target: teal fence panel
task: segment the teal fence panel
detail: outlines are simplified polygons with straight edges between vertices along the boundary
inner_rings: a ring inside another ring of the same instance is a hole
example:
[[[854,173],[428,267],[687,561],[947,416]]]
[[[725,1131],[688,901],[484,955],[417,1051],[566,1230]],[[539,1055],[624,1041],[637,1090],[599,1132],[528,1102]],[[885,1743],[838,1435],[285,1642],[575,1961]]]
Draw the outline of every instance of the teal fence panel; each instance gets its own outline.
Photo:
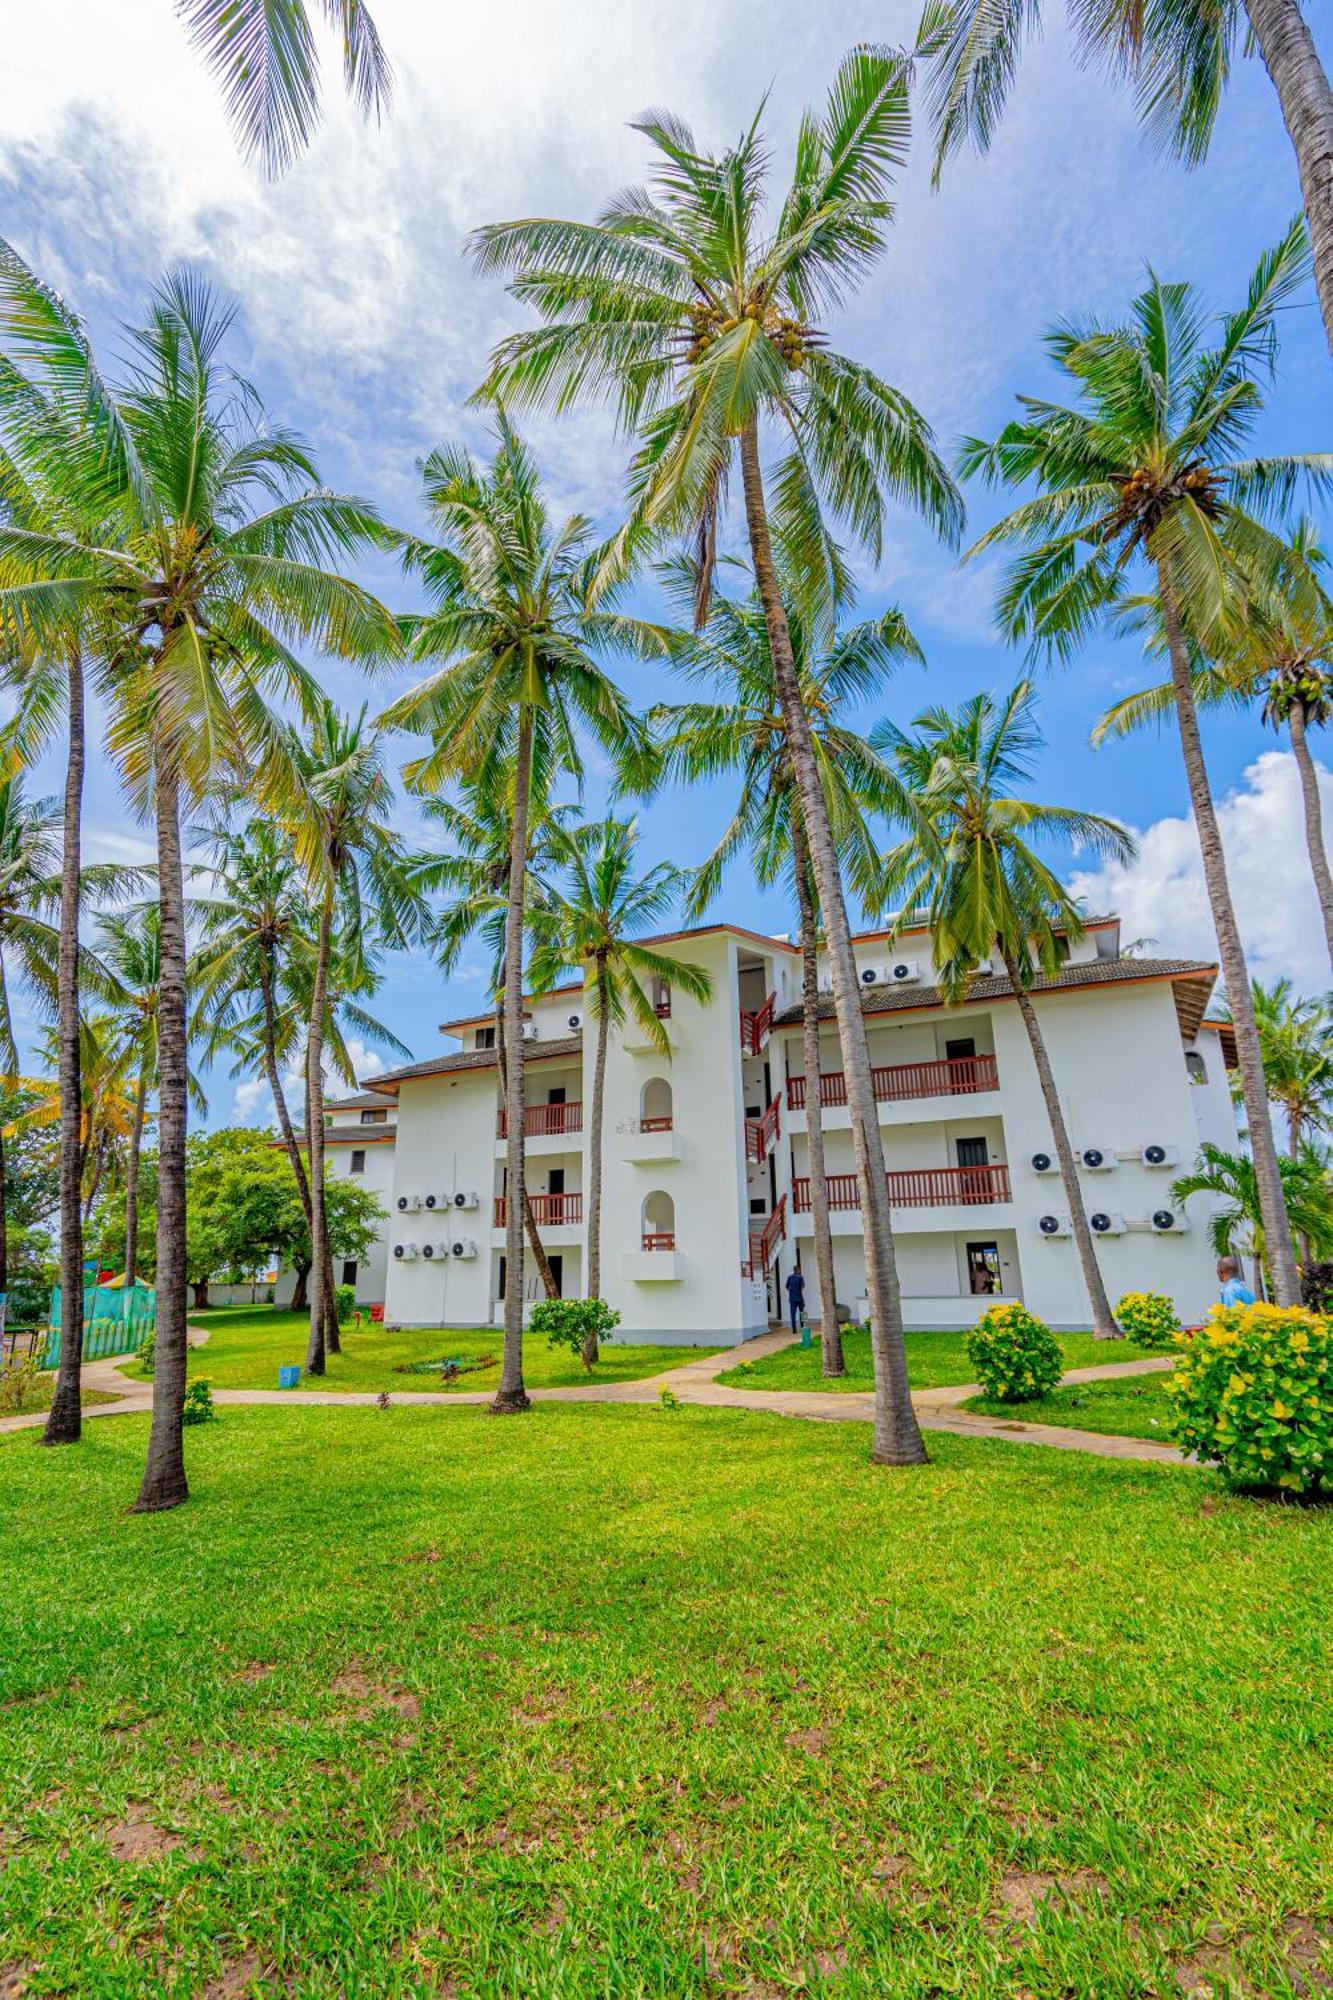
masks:
[[[138,1283],[133,1288],[88,1286],[83,1293],[83,1359],[89,1361],[135,1352],[155,1326],[155,1291]],[[53,1369],[59,1362],[61,1314],[60,1287],[53,1287],[51,1306],[51,1328],[45,1365]]]

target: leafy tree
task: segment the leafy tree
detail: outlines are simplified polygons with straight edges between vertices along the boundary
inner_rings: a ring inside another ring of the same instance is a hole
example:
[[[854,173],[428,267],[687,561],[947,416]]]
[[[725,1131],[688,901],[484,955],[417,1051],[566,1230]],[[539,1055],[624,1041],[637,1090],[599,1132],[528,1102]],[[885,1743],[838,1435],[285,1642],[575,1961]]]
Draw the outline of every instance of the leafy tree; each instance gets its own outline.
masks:
[[[1011,542],[1021,548],[1000,594],[999,615],[1005,632],[1064,658],[1123,601],[1145,570],[1158,603],[1170,663],[1174,706],[1224,978],[1234,1009],[1237,1046],[1278,1303],[1299,1303],[1299,1286],[1283,1201],[1247,972],[1202,745],[1191,665],[1191,638],[1207,651],[1257,584],[1274,590],[1291,567],[1289,553],[1262,516],[1285,508],[1302,479],[1321,490],[1333,486],[1333,456],[1312,454],[1239,459],[1234,454],[1262,410],[1261,378],[1275,365],[1277,313],[1303,282],[1309,265],[1304,228],[1299,221],[1257,267],[1243,306],[1223,318],[1212,341],[1202,300],[1192,287],[1151,277],[1122,326],[1066,325],[1048,336],[1048,350],[1077,393],[1072,407],[1025,397],[1023,417],[1007,425],[993,444],[967,440],[960,463],[992,484],[1034,484],[1039,491],[982,537],[975,549]]]
[[[320,105],[319,61],[308,0],[176,0],[192,41],[221,87],[228,116],[245,156],[259,156],[266,174],[280,176],[307,145],[318,122]],[[320,9],[341,43],[344,88],[363,117],[382,118],[392,91],[392,72],[365,0],[320,0]]]
[[[961,531],[962,505],[919,410],[868,368],[829,347],[819,319],[848,298],[882,251],[891,208],[888,196],[908,145],[910,62],[902,56],[860,47],[841,64],[824,111],[801,119],[792,177],[776,213],[765,206],[769,162],[758,116],[737,144],[716,157],[702,152],[686,124],[666,112],[638,125],[659,158],[654,185],[622,194],[590,225],[538,218],[485,228],[471,242],[480,269],[514,271],[513,292],[547,323],[502,341],[482,392],[510,402],[564,408],[592,399],[610,400],[623,427],[638,434],[628,524],[602,566],[606,575],[645,537],[690,536],[699,555],[697,623],[706,620],[720,515],[729,474],[739,456],[746,524],[827,938],[862,1196],[878,1389],[874,1455],[881,1462],[920,1463],[926,1455],[909,1396],[884,1158],[847,910],[774,554],[761,451],[761,430],[779,439],[784,455],[773,476],[785,511],[803,524],[803,560],[815,571],[829,563],[822,509],[878,558],[887,499],[904,499],[950,540]]]
[[[157,1346],[153,1419],[139,1512],[176,1506],[188,1496],[180,1415],[185,1384],[184,1155],[187,1118],[186,944],[181,809],[223,779],[252,774],[261,794],[277,794],[291,775],[270,700],[281,696],[313,709],[316,685],[288,648],[298,642],[355,660],[383,656],[398,644],[394,622],[372,596],[331,567],[381,535],[378,519],[366,505],[320,487],[310,455],[293,435],[270,421],[255,392],[224,369],[222,351],[232,316],[198,277],[176,272],[154,294],[149,321],[132,334],[134,362],[123,390],[106,390],[83,330],[68,314],[53,317],[32,274],[10,286],[24,305],[17,338],[21,354],[38,358],[94,415],[93,448],[69,455],[63,478],[86,499],[73,512],[105,519],[111,531],[98,540],[11,526],[0,535],[10,618],[59,642],[80,607],[105,625],[112,743],[134,807],[155,819],[162,964],[159,1010],[159,1210]]]
[[[610,1029],[632,1017],[661,1056],[670,1061],[670,1039],[641,982],[659,979],[700,1002],[710,998],[713,984],[705,969],[654,947],[644,936],[660,925],[686,886],[686,872],[665,861],[636,875],[637,827],[632,823],[610,817],[599,823],[552,833],[551,846],[560,877],[537,925],[538,949],[532,960],[532,979],[538,991],[553,985],[562,970],[575,967],[583,974],[597,1029],[589,1123],[589,1177],[587,1219],[587,1298],[601,1297],[601,1223],[606,1059]],[[597,1325],[588,1318],[582,1358],[590,1369],[598,1359]]]
[[[822,1369],[832,1379],[845,1373],[837,1306],[823,1139],[819,1043],[820,1026],[818,897],[761,602],[714,596],[708,623],[680,663],[689,677],[711,689],[714,699],[663,706],[656,711],[667,767],[692,782],[735,774],[740,788],[736,810],[712,853],[697,871],[690,912],[700,915],[718,892],[727,863],[743,847],[762,886],[789,874],[797,905],[802,972],[807,1151],[816,1270],[819,1284]],[[840,868],[863,897],[878,886],[881,847],[866,812],[889,806],[894,790],[877,755],[846,719],[846,710],[876,692],[901,660],[922,657],[899,609],[854,625],[839,623],[839,612],[850,593],[839,564],[830,575],[803,582],[790,559],[779,566],[791,640]],[[693,566],[685,563],[667,571],[678,592],[693,588]],[[778,547],[786,545],[779,520]]]
[[[1057,972],[1060,939],[1077,942],[1084,933],[1078,907],[1031,843],[1035,837],[1071,841],[1099,855],[1128,861],[1136,851],[1130,835],[1114,821],[1084,811],[1052,806],[1016,796],[1014,787],[1030,777],[1041,745],[1032,684],[1023,680],[1002,703],[985,693],[972,697],[955,712],[936,707],[917,717],[910,734],[886,722],[871,737],[897,768],[907,838],[884,859],[884,893],[904,910],[924,910],[933,937],[942,997],[954,1004],[964,999],[978,961],[994,953],[1001,957],[1028,1038],[1051,1131],[1096,1336],[1109,1339],[1120,1335],[1100,1271],[1056,1080],[1030,990],[1040,976]]]
[[[507,1131],[506,1279],[502,1375],[492,1407],[497,1414],[521,1411],[529,1405],[522,1374],[522,1282],[524,1171],[524,1048],[521,1034],[527,865],[532,833],[532,800],[548,798],[553,773],[581,774],[580,727],[616,759],[640,753],[639,732],[624,697],[598,661],[598,653],[628,648],[648,654],[666,649],[660,630],[589,602],[592,562],[590,523],[575,515],[556,528],[549,518],[535,461],[503,415],[498,416],[496,457],[486,466],[459,450],[437,450],[425,464],[426,499],[440,544],[409,543],[406,558],[432,597],[432,609],[409,624],[412,656],[445,663],[388,709],[385,722],[430,734],[433,748],[404,769],[409,786],[427,793],[462,777],[512,799],[503,960]]]
[[[1182,1203],[1198,1193],[1213,1196],[1216,1203],[1207,1221],[1210,1243],[1219,1256],[1240,1254],[1247,1248],[1253,1253],[1259,1273],[1271,1269],[1266,1221],[1254,1161],[1250,1155],[1230,1152],[1204,1142],[1193,1170],[1172,1182],[1171,1199]],[[1333,1208],[1326,1165],[1314,1151],[1305,1148],[1296,1158],[1282,1157],[1278,1163],[1283,1182],[1286,1208],[1292,1226],[1320,1260],[1333,1256]]]

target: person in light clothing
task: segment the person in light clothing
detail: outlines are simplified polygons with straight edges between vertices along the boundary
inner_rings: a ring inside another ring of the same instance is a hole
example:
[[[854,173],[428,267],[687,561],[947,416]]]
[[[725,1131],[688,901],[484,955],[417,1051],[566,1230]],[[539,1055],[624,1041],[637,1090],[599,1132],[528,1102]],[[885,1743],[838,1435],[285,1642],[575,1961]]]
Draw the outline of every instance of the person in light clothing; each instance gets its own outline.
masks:
[[[1254,1293],[1244,1281],[1239,1262],[1235,1257],[1227,1256],[1218,1260],[1216,1270],[1221,1289],[1220,1299],[1223,1306],[1252,1305],[1256,1302]]]

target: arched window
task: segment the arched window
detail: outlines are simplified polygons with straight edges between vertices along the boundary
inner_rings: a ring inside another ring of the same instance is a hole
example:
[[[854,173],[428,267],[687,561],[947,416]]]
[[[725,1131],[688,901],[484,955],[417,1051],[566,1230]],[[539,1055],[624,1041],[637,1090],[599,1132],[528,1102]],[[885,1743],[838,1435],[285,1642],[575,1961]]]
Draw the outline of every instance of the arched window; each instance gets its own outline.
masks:
[[[670,1083],[665,1078],[655,1077],[646,1081],[642,1089],[639,1127],[641,1132],[668,1131],[673,1130],[673,1103]]]
[[[670,1251],[675,1249],[675,1226],[674,1201],[669,1193],[658,1190],[646,1195],[642,1210],[642,1248],[646,1251]]]
[[[1196,1051],[1187,1051],[1185,1058],[1188,1077],[1192,1084],[1206,1084],[1208,1080],[1206,1064],[1203,1055]]]

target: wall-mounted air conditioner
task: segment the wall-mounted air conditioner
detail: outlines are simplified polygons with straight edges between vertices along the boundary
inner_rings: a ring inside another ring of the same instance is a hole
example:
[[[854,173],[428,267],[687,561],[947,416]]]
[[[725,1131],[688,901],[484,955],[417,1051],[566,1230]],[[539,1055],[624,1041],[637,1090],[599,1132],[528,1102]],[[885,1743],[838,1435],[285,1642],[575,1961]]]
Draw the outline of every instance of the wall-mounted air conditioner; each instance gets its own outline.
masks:
[[[422,1197],[417,1194],[401,1194],[396,1197],[396,1207],[399,1213],[417,1212],[422,1208]]]
[[[476,1190],[459,1189],[452,1195],[452,1204],[455,1209],[463,1211],[476,1210],[480,1204],[480,1197]]]
[[[1092,1211],[1088,1218],[1090,1228],[1095,1235],[1104,1236],[1122,1235],[1125,1231],[1125,1222],[1123,1216],[1115,1212],[1101,1211]]]
[[[436,1192],[427,1194],[424,1198],[424,1208],[429,1211],[446,1210],[452,1204],[452,1196],[447,1192]]]
[[[1141,1149],[1141,1159],[1144,1166],[1153,1169],[1162,1169],[1175,1167],[1179,1161],[1179,1153],[1177,1148],[1159,1143],[1150,1143]]]
[[[1151,1225],[1154,1233],[1165,1234],[1179,1234],[1187,1232],[1190,1225],[1187,1217],[1179,1212],[1164,1208],[1152,1212]]]
[[[1044,1237],[1051,1239],[1067,1237],[1072,1233],[1069,1217],[1055,1214],[1044,1214],[1038,1220],[1038,1231]]]
[[[400,1262],[408,1262],[415,1261],[418,1256],[417,1246],[413,1243],[399,1243],[394,1246],[393,1251],[394,1260]]]
[[[583,1025],[583,1015],[579,1012],[573,1012],[567,1018],[567,1026],[572,1033],[582,1033]]]
[[[868,988],[888,984],[890,979],[890,968],[883,966],[866,966],[861,969],[858,975],[860,984]]]
[[[1053,1153],[1045,1151],[1038,1151],[1031,1154],[1029,1163],[1033,1172],[1039,1175],[1057,1174],[1059,1170],[1058,1163]]]
[[[907,984],[920,982],[922,975],[922,968],[918,960],[900,959],[892,963],[889,968],[889,979],[892,984]]]
[[[1084,1147],[1080,1154],[1080,1161],[1085,1170],[1100,1172],[1113,1170],[1118,1164],[1116,1152],[1109,1147],[1098,1145]]]
[[[535,1040],[538,1036],[538,1024],[534,1021],[524,1021],[521,1025],[521,1035],[523,1040]]]
[[[995,960],[988,956],[977,961],[972,970],[972,977],[991,977],[996,976],[999,969]]]
[[[474,1239],[468,1238],[456,1238],[451,1245],[451,1255],[457,1259],[468,1260],[476,1258],[478,1254],[478,1247]]]
[[[449,1253],[449,1247],[447,1243],[436,1243],[428,1242],[422,1246],[421,1254],[424,1260],[439,1260],[446,1259]]]

